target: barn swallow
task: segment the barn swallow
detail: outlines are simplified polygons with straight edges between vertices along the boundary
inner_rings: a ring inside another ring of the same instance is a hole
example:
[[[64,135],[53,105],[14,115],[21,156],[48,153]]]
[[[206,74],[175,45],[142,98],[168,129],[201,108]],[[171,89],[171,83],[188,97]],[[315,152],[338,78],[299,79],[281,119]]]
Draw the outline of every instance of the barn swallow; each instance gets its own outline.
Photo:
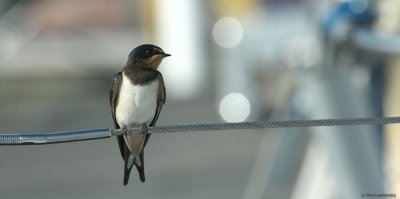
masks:
[[[162,74],[157,70],[163,58],[170,56],[170,54],[165,53],[161,48],[150,44],[145,44],[137,47],[130,52],[126,65],[121,72],[119,72],[114,75],[112,87],[110,91],[110,103],[115,129],[121,129],[142,127],[144,133],[127,135],[122,135],[117,137],[120,152],[124,162],[124,177],[123,184],[128,185],[129,176],[133,165],[137,168],[141,182],[145,182],[143,155],[144,148],[148,141],[150,136],[147,132],[147,126],[154,126],[158,118],[163,105],[166,99],[166,93],[164,84]]]

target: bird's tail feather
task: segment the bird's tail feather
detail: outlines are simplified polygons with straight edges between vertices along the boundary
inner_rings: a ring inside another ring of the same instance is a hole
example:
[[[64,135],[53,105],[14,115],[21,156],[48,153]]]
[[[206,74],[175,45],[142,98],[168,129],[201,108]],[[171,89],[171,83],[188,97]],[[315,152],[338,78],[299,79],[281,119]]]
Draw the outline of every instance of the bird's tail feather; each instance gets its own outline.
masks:
[[[129,177],[133,166],[134,164],[137,169],[139,174],[139,177],[141,182],[145,182],[144,166],[143,155],[143,150],[138,157],[134,157],[131,155],[130,155],[127,157],[126,158],[124,166],[124,185],[127,185],[129,181]]]
[[[144,164],[143,157],[143,151],[142,151],[139,156],[140,157],[136,157],[134,162],[139,174],[139,177],[141,182],[145,182]]]
[[[123,184],[126,185],[128,184],[129,178],[131,171],[131,170],[133,166],[132,164],[129,168],[127,164],[125,164],[124,169],[124,175]]]
[[[134,161],[135,161],[133,156],[130,153],[127,147],[124,147],[124,175],[123,184],[126,185],[128,184],[129,180],[129,178]]]

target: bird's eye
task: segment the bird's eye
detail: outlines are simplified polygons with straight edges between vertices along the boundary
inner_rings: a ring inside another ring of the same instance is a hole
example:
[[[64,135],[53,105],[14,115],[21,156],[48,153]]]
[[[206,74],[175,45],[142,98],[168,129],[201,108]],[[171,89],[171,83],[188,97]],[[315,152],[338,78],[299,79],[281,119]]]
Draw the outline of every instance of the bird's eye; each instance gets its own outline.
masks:
[[[152,49],[148,49],[145,51],[146,55],[150,55],[152,51],[150,50]]]

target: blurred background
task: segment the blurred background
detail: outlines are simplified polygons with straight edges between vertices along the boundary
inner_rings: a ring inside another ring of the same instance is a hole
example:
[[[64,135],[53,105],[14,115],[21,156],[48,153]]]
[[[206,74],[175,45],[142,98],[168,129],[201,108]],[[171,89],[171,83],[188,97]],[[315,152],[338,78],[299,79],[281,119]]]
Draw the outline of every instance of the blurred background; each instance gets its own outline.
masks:
[[[30,0],[2,0],[0,6],[0,133],[24,133],[63,131],[113,127],[108,97],[113,75],[124,67],[129,53],[134,47],[144,43],[154,43],[173,56],[164,60],[160,68],[166,82],[167,99],[157,125],[244,121],[399,116],[400,78],[400,39],[397,35],[400,29],[400,2],[396,0],[214,0],[205,1],[199,0]],[[153,135],[145,150],[146,183],[140,183],[134,170],[128,186],[122,186],[123,162],[115,139],[37,146],[2,146],[0,152],[0,198],[14,199],[29,198],[234,198],[250,199],[273,198],[309,199],[316,198],[373,198],[379,194],[400,194],[400,136],[397,125],[383,126],[359,126],[223,131],[218,132],[161,134]]]

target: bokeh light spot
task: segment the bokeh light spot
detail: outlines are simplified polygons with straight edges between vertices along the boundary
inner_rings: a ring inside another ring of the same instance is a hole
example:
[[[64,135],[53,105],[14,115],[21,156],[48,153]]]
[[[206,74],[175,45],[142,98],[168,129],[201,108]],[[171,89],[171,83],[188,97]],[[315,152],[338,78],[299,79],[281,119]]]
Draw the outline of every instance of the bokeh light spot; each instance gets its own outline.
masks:
[[[230,17],[226,17],[219,19],[215,24],[213,28],[212,35],[215,42],[220,46],[224,48],[232,48],[238,45],[242,39],[244,34],[243,26],[241,24],[237,19]]]
[[[350,2],[349,6],[352,12],[356,14],[358,14],[362,13],[367,9],[368,5],[368,4],[367,0],[354,0]]]
[[[245,120],[246,120],[250,113],[250,103],[246,96],[240,93],[229,93],[221,99],[219,106],[219,112],[222,118],[227,122],[241,122]]]

